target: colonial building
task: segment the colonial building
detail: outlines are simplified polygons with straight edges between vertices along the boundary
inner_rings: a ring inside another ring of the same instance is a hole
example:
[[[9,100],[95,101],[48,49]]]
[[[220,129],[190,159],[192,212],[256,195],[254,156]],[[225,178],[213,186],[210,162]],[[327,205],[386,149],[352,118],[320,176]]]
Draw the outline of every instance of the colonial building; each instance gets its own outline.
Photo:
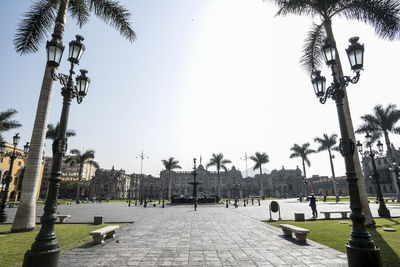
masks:
[[[67,164],[64,162],[67,158],[74,157],[73,155],[66,155],[63,159],[61,166],[62,177],[62,181],[73,181],[77,182],[79,179],[79,168],[80,168],[79,164],[75,164],[71,165]],[[47,192],[48,181],[51,176],[52,166],[52,157],[44,157],[44,167],[42,184],[40,194],[43,197],[45,197]],[[82,179],[83,181],[87,181],[91,180],[94,176],[96,171],[96,167],[88,163],[83,164]]]
[[[125,199],[129,197],[128,193],[131,193],[131,198],[136,189],[135,187],[137,184],[131,181],[132,175],[126,174],[125,170],[115,170],[113,166],[111,170],[104,169],[100,169],[96,170],[95,175],[91,181],[90,180],[89,195],[91,197],[95,197],[99,199]]]
[[[8,196],[8,201],[19,201],[21,193],[25,169],[25,158],[15,158],[12,173],[12,179],[10,185]],[[5,187],[5,179],[8,174],[11,161],[9,157],[4,157],[0,156],[0,179],[1,183],[0,187],[1,191],[1,200],[3,196],[3,190]],[[37,192],[37,198],[39,197],[40,185],[42,180],[43,170],[43,162],[42,162],[40,174],[39,186]],[[8,152],[13,152],[13,145],[5,143],[6,148],[5,151]],[[17,152],[23,155],[24,153],[23,149],[16,148],[16,152]]]
[[[221,197],[241,197],[254,195],[259,196],[260,194],[265,197],[269,196],[274,197],[292,197],[299,196],[302,191],[302,178],[300,169],[290,170],[283,169],[278,171],[274,170],[269,174],[255,175],[254,179],[251,177],[243,178],[241,172],[233,166],[229,171],[220,171],[221,187]],[[201,163],[198,167],[196,181],[199,182],[197,197],[212,197],[217,195],[217,184],[218,176],[217,172],[206,170]],[[193,193],[193,186],[189,183],[193,182],[193,176],[191,171],[173,171],[171,175],[172,184],[171,188],[173,197],[191,197]],[[165,170],[160,173],[160,189],[164,198],[168,197],[169,172]],[[264,192],[261,192],[261,183],[263,183]]]
[[[388,155],[380,157],[379,156],[375,158],[375,162],[376,166],[379,176],[379,181],[381,186],[382,194],[385,196],[396,196],[396,182],[394,174],[391,168],[391,163]],[[373,176],[373,168],[371,159],[368,155],[368,157],[363,157],[361,161],[366,182],[366,186],[367,194],[376,196],[376,185],[375,180]],[[392,146],[393,155],[396,162],[398,165],[400,162],[400,150],[396,149]]]

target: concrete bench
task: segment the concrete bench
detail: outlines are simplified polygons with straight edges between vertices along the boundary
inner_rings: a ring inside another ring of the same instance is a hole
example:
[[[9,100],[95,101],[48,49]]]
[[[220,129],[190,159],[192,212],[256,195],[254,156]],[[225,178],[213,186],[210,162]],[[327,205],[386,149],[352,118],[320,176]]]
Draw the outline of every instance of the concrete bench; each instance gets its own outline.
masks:
[[[94,244],[101,244],[103,243],[105,238],[111,238],[115,237],[115,233],[118,228],[119,230],[119,226],[117,225],[113,226],[107,226],[97,230],[90,232],[91,237],[92,236]]]
[[[56,215],[56,216],[59,220],[60,223],[64,223],[66,220],[66,219],[71,217],[71,215]],[[39,215],[36,217],[41,218],[42,215]]]
[[[342,219],[344,219],[348,218],[347,214],[352,212],[350,211],[327,211],[323,212],[319,212],[325,215],[325,219],[330,219],[330,214],[333,213],[333,214],[336,213],[340,213],[342,215]]]
[[[303,228],[292,225],[286,224],[280,224],[280,228],[281,227],[283,232],[286,237],[292,237],[292,232],[296,233],[295,234],[296,239],[300,242],[306,242],[306,238],[309,231],[308,229]]]

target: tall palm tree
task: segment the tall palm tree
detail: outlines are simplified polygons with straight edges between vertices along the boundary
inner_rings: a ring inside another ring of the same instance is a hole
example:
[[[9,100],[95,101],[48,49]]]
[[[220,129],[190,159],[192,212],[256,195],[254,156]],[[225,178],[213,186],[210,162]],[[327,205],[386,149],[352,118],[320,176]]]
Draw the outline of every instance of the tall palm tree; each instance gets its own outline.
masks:
[[[226,172],[227,172],[227,168],[225,165],[225,164],[229,164],[232,162],[228,159],[224,159],[224,157],[222,153],[218,153],[218,154],[213,153],[209,163],[205,166],[208,168],[208,167],[215,166],[217,170],[217,192],[218,198],[221,198],[221,187],[220,170],[222,169]]]
[[[254,156],[250,156],[250,159],[254,161],[255,163],[253,170],[260,169],[260,180],[261,186],[260,195],[263,196],[264,196],[264,191],[263,182],[261,177],[262,173],[262,164],[265,164],[269,162],[269,156],[265,153],[256,152]]]
[[[308,160],[308,155],[317,152],[313,149],[309,149],[310,143],[306,143],[301,145],[295,144],[293,146],[290,150],[294,152],[290,155],[290,158],[294,158],[299,157],[302,159],[302,163],[304,176],[304,178],[308,177],[306,175],[305,162],[310,168],[311,164],[311,163],[309,159]]]
[[[374,139],[378,139],[384,136],[386,144],[390,162],[394,162],[394,159],[389,136],[389,133],[400,134],[400,126],[395,126],[400,119],[400,111],[395,104],[389,104],[384,108],[380,103],[373,108],[373,114],[366,114],[360,117],[364,123],[357,128],[356,133],[365,133],[369,132],[373,134]],[[398,179],[396,177],[397,189],[397,198],[400,199],[400,184]]]
[[[304,54],[300,61],[305,69],[311,74],[317,68],[321,65],[322,59],[321,49],[325,36],[332,44],[336,45],[332,25],[332,18],[341,16],[348,19],[363,22],[373,27],[379,37],[391,40],[398,37],[400,29],[400,3],[396,0],[356,0],[352,1],[344,0],[331,0],[327,1],[311,0],[271,0],[280,8],[276,15],[285,15],[289,14],[302,15],[308,15],[319,18],[318,23],[313,23],[305,44],[303,51]],[[354,153],[353,157],[355,165],[355,171],[358,178],[357,182],[363,211],[366,217],[365,226],[374,226],[375,223],[370,210],[366,193],[365,182],[361,167],[359,158],[357,153]],[[356,141],[347,95],[343,100],[343,105],[348,133],[349,138]],[[338,54],[336,64],[334,67],[338,79],[343,78],[343,72],[339,56]]]
[[[14,120],[12,120],[12,118],[17,112],[17,110],[13,109],[8,109],[5,111],[0,112],[0,143],[4,141],[4,139],[2,135],[2,132],[5,132],[15,128],[18,128],[22,126],[18,121]]]
[[[178,165],[179,163],[179,161],[174,159],[174,157],[171,157],[167,160],[162,160],[162,162],[166,170],[167,170],[169,174],[168,189],[168,200],[171,201],[171,189],[172,185],[171,172],[175,169],[180,169],[182,168]]]
[[[98,169],[99,169],[99,164],[95,161],[93,160],[95,156],[95,151],[93,150],[88,150],[82,153],[82,152],[76,149],[72,149],[70,152],[73,156],[66,159],[65,158],[65,163],[71,166],[79,164],[79,176],[77,188],[76,199],[76,203],[80,203],[80,186],[82,179],[83,168],[85,164],[89,164],[93,166]]]
[[[122,36],[132,42],[136,37],[129,21],[130,14],[128,10],[119,4],[118,0],[37,0],[32,5],[29,10],[25,13],[24,18],[20,23],[18,27],[14,42],[16,51],[21,54],[25,54],[38,51],[45,38],[53,28],[52,37],[58,42],[62,42],[67,14],[74,19],[79,27],[84,26],[88,21],[91,13],[105,22],[118,30]],[[20,232],[25,231],[31,231],[35,229],[36,209],[36,192],[38,187],[41,165],[41,160],[45,141],[46,131],[54,86],[54,81],[51,76],[51,66],[46,66],[38,103],[34,125],[30,144],[30,148],[26,166],[25,178],[23,182],[20,204],[13,222],[12,231]]]
[[[332,155],[332,150],[336,151],[340,151],[337,145],[337,134],[333,134],[329,137],[328,134],[324,133],[322,138],[320,137],[316,137],[314,138],[314,142],[320,143],[318,144],[320,145],[316,152],[326,151],[327,150],[328,151],[331,169],[332,175],[332,179],[334,191],[335,197],[336,195],[336,199],[338,202],[338,194],[337,189],[336,180],[333,162],[334,155]]]
[[[53,124],[48,124],[47,126],[46,139],[55,140],[57,137],[59,127],[59,123],[58,121],[56,125],[55,128]],[[66,137],[72,137],[76,135],[75,131],[70,129],[66,131]]]

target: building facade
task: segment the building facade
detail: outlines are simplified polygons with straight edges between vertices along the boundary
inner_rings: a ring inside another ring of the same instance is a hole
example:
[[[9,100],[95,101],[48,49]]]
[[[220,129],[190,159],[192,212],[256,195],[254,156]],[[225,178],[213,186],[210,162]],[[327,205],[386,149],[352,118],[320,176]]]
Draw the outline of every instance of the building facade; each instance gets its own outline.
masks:
[[[15,158],[12,173],[12,179],[10,183],[9,191],[7,201],[19,201],[21,195],[22,185],[25,169],[25,158]],[[2,200],[3,194],[3,190],[5,187],[5,179],[8,174],[11,161],[9,157],[0,157],[0,182],[1,180],[0,189],[0,195]],[[42,160],[42,164],[40,172],[40,176],[39,185],[36,198],[38,199],[40,190],[40,186],[42,181],[44,165]],[[13,148],[13,145],[6,143],[6,152],[12,152]],[[16,152],[17,152],[23,155],[24,153],[23,149],[16,148]]]
[[[75,182],[79,181],[79,164],[69,165],[64,162],[67,158],[75,157],[70,155],[66,155],[63,159],[61,166],[62,177],[62,181],[68,181]],[[48,181],[51,176],[52,166],[52,157],[44,157],[44,165],[43,176],[40,193],[40,196],[44,198],[47,193]],[[83,167],[82,176],[82,181],[90,181],[95,175],[96,167],[89,163],[85,163]]]
[[[396,196],[396,178],[391,168],[391,163],[387,154],[385,156],[381,156],[375,157],[375,162],[376,166],[379,176],[379,181],[381,186],[382,194],[385,196]],[[375,180],[373,176],[373,167],[372,162],[370,157],[362,157],[361,164],[362,162],[363,171],[366,183],[367,194],[375,196],[377,193]],[[394,159],[398,165],[400,162],[400,149],[395,149],[392,145],[392,150]]]
[[[113,166],[112,169],[100,169],[96,170],[95,175],[92,180],[91,178],[89,189],[89,196],[94,197],[98,199],[126,199],[130,196],[128,194],[130,193],[132,198],[136,188],[137,184],[134,182],[130,182],[133,180],[131,175],[127,174],[124,170],[115,170]]]

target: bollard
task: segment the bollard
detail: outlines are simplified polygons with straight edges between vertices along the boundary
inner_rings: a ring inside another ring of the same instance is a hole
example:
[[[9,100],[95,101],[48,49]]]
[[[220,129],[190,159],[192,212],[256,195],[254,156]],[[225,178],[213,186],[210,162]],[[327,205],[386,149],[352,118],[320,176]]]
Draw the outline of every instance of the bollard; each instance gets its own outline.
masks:
[[[226,200],[226,208],[228,208],[228,200]]]

